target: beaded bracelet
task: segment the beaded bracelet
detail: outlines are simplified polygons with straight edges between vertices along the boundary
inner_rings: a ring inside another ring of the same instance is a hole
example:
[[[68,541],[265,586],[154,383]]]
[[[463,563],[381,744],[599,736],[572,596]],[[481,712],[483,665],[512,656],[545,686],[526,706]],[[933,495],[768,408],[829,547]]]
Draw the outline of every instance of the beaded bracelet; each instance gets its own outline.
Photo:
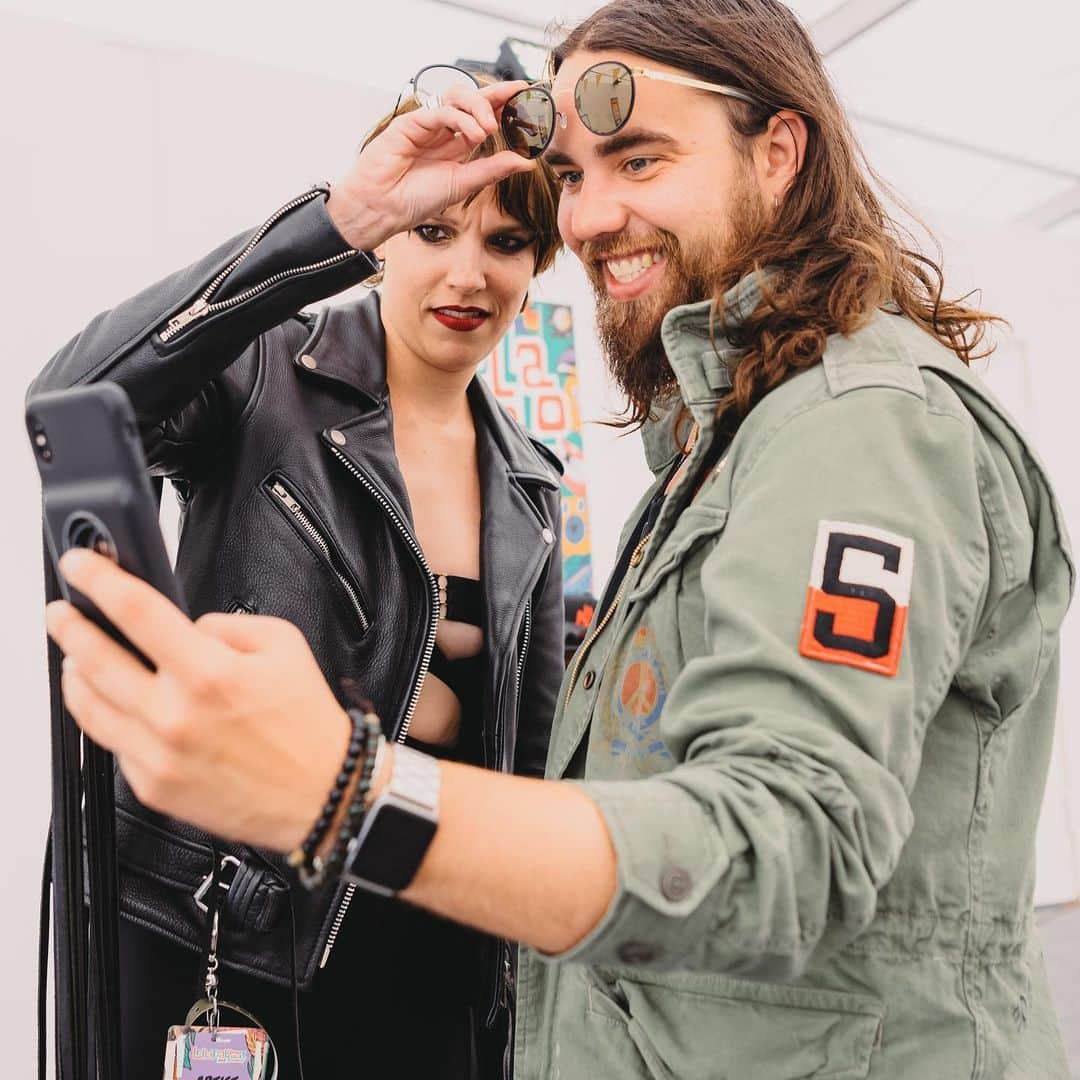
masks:
[[[369,737],[360,778],[332,849],[320,866],[320,884],[326,880],[332,880],[341,874],[351,841],[359,834],[367,809],[366,802],[386,740],[381,732],[378,718],[373,714],[368,715],[375,721],[374,738]]]
[[[375,752],[381,732],[381,726],[376,714],[347,708],[352,730],[344,761],[319,817],[300,845],[289,854],[287,862],[297,870],[302,883],[309,888],[315,888],[325,880],[324,868],[316,853],[325,841],[327,832],[337,815],[342,798],[354,779],[358,764],[361,764],[361,784],[366,790],[370,788],[370,779],[364,784],[363,774],[373,771]]]

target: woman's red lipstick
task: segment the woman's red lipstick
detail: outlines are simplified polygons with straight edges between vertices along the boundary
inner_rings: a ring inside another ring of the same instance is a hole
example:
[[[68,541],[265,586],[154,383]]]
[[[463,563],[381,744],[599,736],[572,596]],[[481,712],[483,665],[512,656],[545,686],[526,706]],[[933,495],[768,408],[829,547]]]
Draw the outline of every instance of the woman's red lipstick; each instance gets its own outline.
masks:
[[[452,330],[459,332],[470,332],[479,328],[490,317],[490,313],[483,309],[471,307],[445,306],[432,309],[432,314],[441,324]]]

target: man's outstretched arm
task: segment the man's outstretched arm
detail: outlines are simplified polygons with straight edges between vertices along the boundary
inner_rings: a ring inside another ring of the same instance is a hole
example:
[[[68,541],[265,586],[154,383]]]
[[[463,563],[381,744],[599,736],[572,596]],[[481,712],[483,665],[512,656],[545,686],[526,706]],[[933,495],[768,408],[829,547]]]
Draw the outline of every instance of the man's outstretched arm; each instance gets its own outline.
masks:
[[[239,615],[206,615],[193,623],[160,594],[100,556],[80,550],[65,556],[61,568],[67,580],[91,599],[158,668],[152,673],[64,601],[50,605],[47,628],[66,655],[63,682],[68,709],[91,738],[115,753],[133,790],[144,804],[226,837],[286,852],[297,845],[319,813],[344,756],[350,725],[298,630],[281,619]],[[438,830],[417,875],[402,898],[451,919],[557,954],[572,947],[600,922],[616,891],[616,859],[606,825],[595,803],[576,785],[508,776],[453,763],[443,763]],[[373,795],[385,784],[391,766],[392,750],[376,778]]]

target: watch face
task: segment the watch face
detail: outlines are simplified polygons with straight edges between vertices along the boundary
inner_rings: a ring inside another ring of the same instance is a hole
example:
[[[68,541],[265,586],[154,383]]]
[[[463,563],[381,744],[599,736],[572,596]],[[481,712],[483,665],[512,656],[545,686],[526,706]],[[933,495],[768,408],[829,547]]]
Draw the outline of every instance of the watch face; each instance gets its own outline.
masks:
[[[437,822],[399,804],[390,799],[376,804],[369,813],[345,866],[345,874],[361,885],[390,893],[404,889],[412,880],[436,830]]]

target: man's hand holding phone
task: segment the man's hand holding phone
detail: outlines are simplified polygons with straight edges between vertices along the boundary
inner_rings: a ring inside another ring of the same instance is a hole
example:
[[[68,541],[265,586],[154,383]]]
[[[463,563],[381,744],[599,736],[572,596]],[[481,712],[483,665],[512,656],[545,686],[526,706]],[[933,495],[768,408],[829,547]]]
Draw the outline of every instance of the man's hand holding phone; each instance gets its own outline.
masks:
[[[222,835],[286,852],[301,840],[317,816],[344,755],[351,728],[299,630],[286,621],[270,617],[238,614],[206,614],[194,622],[150,585],[89,550],[71,550],[59,562],[68,584],[90,599],[156,668],[153,672],[66,601],[55,601],[47,608],[47,629],[65,655],[62,683],[66,707],[91,739],[115,754],[136,796],[146,805]]]

